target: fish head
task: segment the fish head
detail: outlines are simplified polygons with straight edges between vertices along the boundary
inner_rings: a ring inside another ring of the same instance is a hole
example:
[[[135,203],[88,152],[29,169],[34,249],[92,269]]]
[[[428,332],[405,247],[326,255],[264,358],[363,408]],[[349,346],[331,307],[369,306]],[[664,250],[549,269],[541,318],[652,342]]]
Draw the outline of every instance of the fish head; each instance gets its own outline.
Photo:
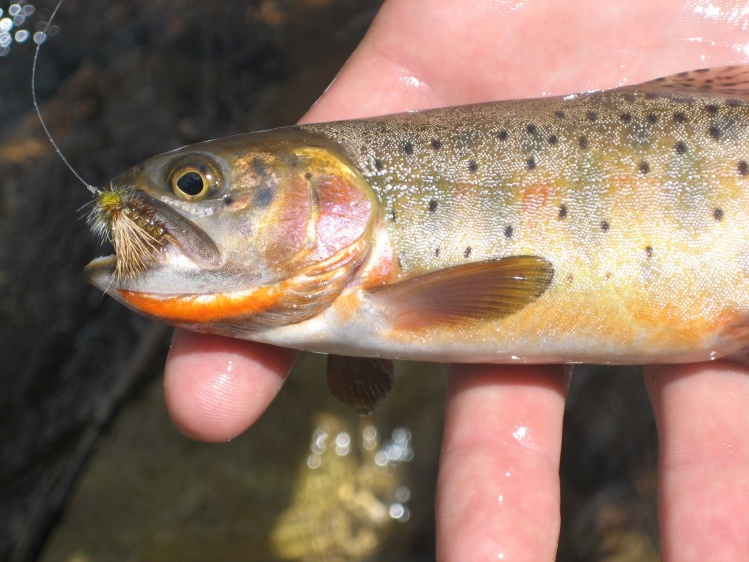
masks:
[[[233,333],[239,326],[259,328],[298,322],[332,303],[368,252],[379,208],[372,190],[346,157],[331,142],[292,128],[205,142],[151,158],[115,178],[96,197],[90,217],[93,228],[113,243],[115,255],[94,260],[84,270],[90,282],[136,311],[181,326],[216,333]]]

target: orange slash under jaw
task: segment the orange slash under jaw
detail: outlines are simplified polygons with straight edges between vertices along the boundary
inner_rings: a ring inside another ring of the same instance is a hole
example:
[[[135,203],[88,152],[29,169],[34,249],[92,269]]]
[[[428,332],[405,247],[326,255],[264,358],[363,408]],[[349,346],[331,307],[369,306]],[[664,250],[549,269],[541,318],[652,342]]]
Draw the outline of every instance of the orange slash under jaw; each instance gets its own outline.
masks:
[[[225,293],[164,296],[141,292],[116,289],[123,301],[138,311],[166,322],[176,323],[183,322],[206,324],[229,318],[256,315],[268,310],[278,303],[283,293],[283,284],[260,287],[247,290]]]

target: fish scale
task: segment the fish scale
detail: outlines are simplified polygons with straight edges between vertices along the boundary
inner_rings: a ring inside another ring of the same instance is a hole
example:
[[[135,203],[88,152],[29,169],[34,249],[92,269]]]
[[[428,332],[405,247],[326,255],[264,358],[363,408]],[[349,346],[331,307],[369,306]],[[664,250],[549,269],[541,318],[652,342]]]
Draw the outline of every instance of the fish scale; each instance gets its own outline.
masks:
[[[130,247],[86,267],[89,280],[128,306],[152,317],[191,329],[347,356],[474,362],[584,362],[607,363],[685,362],[727,357],[746,362],[749,333],[749,73],[743,66],[684,73],[636,86],[551,98],[505,101],[279,129],[206,142],[153,158],[117,177],[97,200],[92,217],[96,228],[128,242],[118,214],[126,214],[150,236],[154,250],[142,256]],[[335,363],[332,387],[349,368],[371,392],[358,395],[351,381],[339,394],[362,412],[391,384],[374,384],[382,366],[368,370],[350,361]],[[138,269],[127,262],[135,251]]]
[[[331,137],[340,143],[373,187],[392,225],[388,225],[407,273],[420,273],[461,262],[465,247],[446,250],[439,243],[442,236],[460,224],[461,240],[476,240],[471,246],[474,260],[509,250],[535,251],[546,232],[537,228],[531,233],[514,227],[523,223],[528,200],[545,193],[545,204],[559,209],[565,204],[569,227],[581,250],[596,254],[612,235],[598,236],[602,220],[625,229],[680,228],[697,235],[709,226],[714,209],[736,196],[742,185],[738,163],[749,159],[746,129],[734,124],[747,121],[749,110],[745,105],[728,105],[725,98],[707,97],[699,100],[675,94],[650,95],[624,90],[617,92],[598,92],[554,100],[528,100],[471,106],[449,111],[439,110],[376,119],[377,126],[356,122],[304,126],[309,130]],[[675,216],[678,224],[664,223],[659,211],[676,205],[681,212]],[[508,225],[513,226],[515,244],[509,249],[502,233]],[[718,140],[709,134],[712,126],[723,132]],[[456,201],[456,193],[464,194],[469,203]],[[438,208],[431,213],[428,202],[436,200]],[[441,249],[439,256],[428,250]]]

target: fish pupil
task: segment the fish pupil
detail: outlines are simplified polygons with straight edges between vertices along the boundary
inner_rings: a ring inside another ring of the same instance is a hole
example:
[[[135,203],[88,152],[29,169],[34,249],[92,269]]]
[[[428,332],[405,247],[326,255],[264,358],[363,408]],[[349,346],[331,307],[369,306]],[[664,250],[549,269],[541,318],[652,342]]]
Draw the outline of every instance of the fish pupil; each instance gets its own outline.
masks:
[[[195,196],[201,193],[205,187],[201,175],[196,172],[191,171],[182,175],[176,182],[178,188],[187,195],[191,196]]]

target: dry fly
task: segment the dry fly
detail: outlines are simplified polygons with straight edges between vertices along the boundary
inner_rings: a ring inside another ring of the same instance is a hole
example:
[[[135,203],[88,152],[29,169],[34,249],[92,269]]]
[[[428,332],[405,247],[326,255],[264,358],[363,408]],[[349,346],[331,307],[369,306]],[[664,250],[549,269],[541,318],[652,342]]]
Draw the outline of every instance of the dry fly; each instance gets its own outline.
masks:
[[[124,187],[98,191],[93,207],[88,216],[88,222],[95,234],[111,242],[117,255],[116,274],[119,278],[136,275],[146,270],[146,263],[157,259],[166,246],[164,236],[166,232],[165,226],[157,217],[153,209],[146,204],[135,188]]]
[[[165,226],[157,219],[154,211],[148,206],[135,188],[102,189],[87,183],[68,161],[52,136],[43,118],[36,95],[36,77],[37,63],[41,47],[48,37],[47,32],[60,8],[64,0],[59,0],[42,30],[34,34],[34,40],[37,44],[33,60],[31,82],[33,104],[43,129],[55,150],[67,167],[74,175],[94,196],[92,208],[88,215],[87,221],[94,232],[103,240],[107,240],[113,245],[117,260],[115,274],[119,278],[132,277],[144,271],[148,262],[156,261],[167,246]]]

